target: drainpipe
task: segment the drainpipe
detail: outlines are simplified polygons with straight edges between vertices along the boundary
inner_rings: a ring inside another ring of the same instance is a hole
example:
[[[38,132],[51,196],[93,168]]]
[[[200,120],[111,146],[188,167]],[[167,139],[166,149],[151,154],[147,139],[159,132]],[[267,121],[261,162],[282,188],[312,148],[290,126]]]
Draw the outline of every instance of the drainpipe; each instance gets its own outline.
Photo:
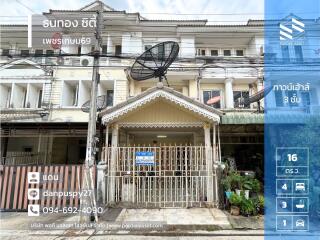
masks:
[[[197,98],[199,102],[201,98],[200,93],[200,83],[202,82],[200,82],[202,78],[202,69],[201,67],[198,71],[197,82]]]

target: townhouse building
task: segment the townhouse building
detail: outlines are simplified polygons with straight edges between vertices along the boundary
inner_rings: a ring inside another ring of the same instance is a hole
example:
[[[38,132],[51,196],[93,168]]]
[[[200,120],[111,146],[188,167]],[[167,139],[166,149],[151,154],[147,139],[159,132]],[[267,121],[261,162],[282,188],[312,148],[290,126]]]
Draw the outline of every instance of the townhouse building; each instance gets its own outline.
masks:
[[[103,9],[103,20],[98,95],[106,99],[106,108],[100,112],[101,124],[97,124],[100,139],[97,164],[106,165],[106,196],[102,197],[108,202],[125,201],[160,203],[160,198],[168,199],[161,206],[183,206],[187,202],[196,207],[200,202],[209,202],[218,206],[218,190],[217,167],[225,158],[239,170],[254,172],[262,180],[263,162],[263,101],[261,97],[255,102],[248,102],[250,96],[263,92],[264,22],[260,20],[250,20],[246,23],[234,25],[209,24],[206,20],[150,20],[137,13],[116,10],[100,1],[95,1],[78,10],[50,10],[42,15],[50,19],[63,19],[93,15],[97,9]],[[28,49],[27,35],[27,25],[2,25],[0,81],[1,109],[1,153],[3,165],[36,164],[81,164],[85,161],[88,114],[80,109],[90,98],[93,64],[93,45],[63,45],[58,49],[34,45]],[[136,58],[152,46],[165,41],[174,41],[179,44],[180,50],[177,58],[167,71],[168,83],[158,84],[158,80],[135,81],[130,76],[130,68]],[[153,159],[158,163],[153,166],[137,166],[135,162],[135,152],[154,152]],[[303,59],[303,46],[286,46],[283,51],[286,57],[292,57],[294,62]],[[299,103],[303,112],[308,105],[310,98],[318,99],[319,90],[315,89]],[[66,31],[62,33],[63,38],[78,36],[95,39],[92,33]],[[146,190],[148,184],[159,191],[159,200],[149,199],[155,194]],[[271,92],[269,96],[275,98],[278,104],[283,104],[280,97]],[[180,197],[172,197],[172,192],[180,193]],[[164,181],[159,181],[160,176],[167,176]]]

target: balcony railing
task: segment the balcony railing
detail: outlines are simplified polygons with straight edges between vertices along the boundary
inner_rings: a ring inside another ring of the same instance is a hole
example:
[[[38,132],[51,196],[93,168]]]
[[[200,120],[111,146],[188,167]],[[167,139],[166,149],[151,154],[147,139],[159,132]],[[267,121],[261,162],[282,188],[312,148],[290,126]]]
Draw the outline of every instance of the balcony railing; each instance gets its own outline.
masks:
[[[41,152],[8,152],[6,157],[2,157],[1,160],[1,165],[29,165],[34,164],[39,165],[45,164],[45,154]]]

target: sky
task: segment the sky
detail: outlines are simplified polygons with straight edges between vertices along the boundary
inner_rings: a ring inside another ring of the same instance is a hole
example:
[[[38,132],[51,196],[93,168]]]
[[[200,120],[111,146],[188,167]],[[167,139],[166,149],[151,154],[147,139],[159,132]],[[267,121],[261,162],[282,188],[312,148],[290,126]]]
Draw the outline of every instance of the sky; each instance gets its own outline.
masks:
[[[244,23],[249,19],[263,19],[264,0],[103,0],[104,3],[117,10],[125,10],[128,12],[139,12],[143,16],[150,19],[208,19],[208,24],[213,24],[217,23],[222,24],[229,24]],[[0,23],[15,23],[25,21],[27,15],[32,14],[46,12],[50,9],[78,9],[93,1],[94,0],[1,0],[2,2],[0,10]]]

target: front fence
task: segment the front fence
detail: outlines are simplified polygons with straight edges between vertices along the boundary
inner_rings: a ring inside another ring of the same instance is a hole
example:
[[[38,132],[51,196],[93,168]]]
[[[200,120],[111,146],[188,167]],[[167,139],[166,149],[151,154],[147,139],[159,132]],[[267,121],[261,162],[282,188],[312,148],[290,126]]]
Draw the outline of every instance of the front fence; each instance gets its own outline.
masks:
[[[107,188],[106,200],[109,205],[116,204],[137,207],[158,207],[162,208],[171,207],[199,207],[218,204],[218,195],[216,171],[213,166],[215,159],[212,147],[198,146],[184,146],[139,147],[109,147],[104,149],[104,160],[107,166],[106,182]],[[137,164],[136,157],[136,152],[152,152],[154,157],[154,163],[149,165]]]
[[[27,165],[16,165],[14,166],[0,165],[0,193],[1,199],[0,206],[1,210],[26,210],[29,204],[38,204],[42,207],[55,207],[59,208],[66,207],[74,207],[78,208],[80,203],[78,196],[74,197],[67,196],[57,197],[43,196],[43,192],[47,191],[50,192],[78,192],[81,190],[81,186],[83,174],[83,165]],[[43,178],[39,184],[28,184],[28,172],[40,172],[42,177],[50,175],[59,176],[58,180],[43,181]],[[40,188],[40,200],[28,200],[28,188]],[[94,178],[95,180],[95,173]]]
[[[207,202],[207,196],[206,198],[208,176],[165,176],[161,177],[157,176],[134,176],[136,177],[128,176],[123,177],[121,176],[117,176],[115,182],[115,202],[121,205],[128,206],[158,208],[163,208],[201,207],[206,206]],[[110,178],[108,178],[107,186],[110,184]],[[108,195],[109,204],[111,201]]]

